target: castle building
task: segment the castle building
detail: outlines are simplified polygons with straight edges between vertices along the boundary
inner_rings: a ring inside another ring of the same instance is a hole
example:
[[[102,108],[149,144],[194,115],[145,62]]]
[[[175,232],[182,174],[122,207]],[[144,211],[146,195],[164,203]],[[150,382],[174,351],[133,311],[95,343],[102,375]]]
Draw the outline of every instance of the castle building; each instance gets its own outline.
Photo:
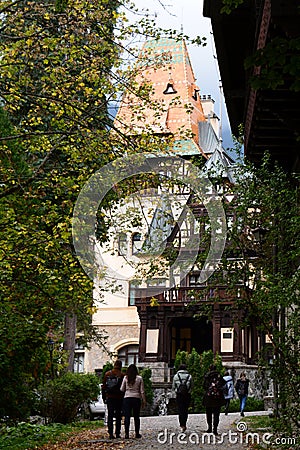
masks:
[[[175,270],[164,257],[157,258],[158,269],[151,275],[143,276],[142,267],[149,269],[146,248],[153,247],[158,231],[167,248],[171,248],[184,258],[191,253],[191,242],[197,242],[197,251],[201,252],[201,238],[206,226],[201,223],[201,218],[209,219],[205,202],[198,201],[189,189],[176,189],[171,193],[166,188],[154,192],[146,189],[139,197],[132,196],[118,206],[112,222],[118,225],[118,232],[100,250],[103,263],[112,282],[114,289],[106,289],[99,295],[101,282],[95,284],[95,298],[98,302],[97,311],[93,316],[93,324],[107,334],[107,350],[94,346],[85,354],[85,371],[99,370],[114,355],[121,359],[125,365],[132,363],[152,368],[152,382],[167,383],[171,381],[177,349],[191,351],[194,347],[199,353],[210,349],[221,355],[224,362],[230,367],[240,368],[246,364],[250,367],[256,362],[256,354],[262,343],[253,323],[242,329],[240,323],[243,313],[233,307],[241,292],[238,288],[229,298],[224,282],[217,281],[213,276],[203,280],[197,261],[191,263],[187,270]],[[223,149],[218,135],[219,120],[214,111],[214,101],[210,95],[202,95],[196,81],[185,42],[168,39],[145,42],[136,71],[136,84],[143,86],[151,85],[150,94],[152,102],[145,102],[141,113],[132,114],[141,100],[126,91],[115,119],[115,126],[125,134],[135,136],[145,133],[152,133],[157,137],[173,136],[173,145],[171,153],[152,155],[162,165],[175,155],[181,157],[182,165],[178,170],[183,178],[189,164],[196,160],[205,171],[215,167],[227,187],[234,182],[234,162]],[[135,222],[131,219],[141,206],[144,211]],[[230,203],[230,189],[225,195],[226,201]],[[153,102],[161,113],[157,115],[152,106]],[[199,314],[205,307],[208,312]],[[227,224],[233,218],[227,217]],[[186,205],[188,211],[183,214]],[[128,215],[128,204],[131,209]]]

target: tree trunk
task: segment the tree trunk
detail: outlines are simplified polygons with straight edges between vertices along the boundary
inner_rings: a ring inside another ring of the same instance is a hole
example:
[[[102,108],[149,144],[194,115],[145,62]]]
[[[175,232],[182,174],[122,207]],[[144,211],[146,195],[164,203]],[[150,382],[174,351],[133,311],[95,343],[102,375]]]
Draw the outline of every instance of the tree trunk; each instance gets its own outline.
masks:
[[[64,341],[63,348],[68,354],[68,362],[67,371],[70,372],[74,372],[74,360],[75,348],[76,332],[77,318],[76,314],[72,313],[67,313],[65,317],[65,322]]]

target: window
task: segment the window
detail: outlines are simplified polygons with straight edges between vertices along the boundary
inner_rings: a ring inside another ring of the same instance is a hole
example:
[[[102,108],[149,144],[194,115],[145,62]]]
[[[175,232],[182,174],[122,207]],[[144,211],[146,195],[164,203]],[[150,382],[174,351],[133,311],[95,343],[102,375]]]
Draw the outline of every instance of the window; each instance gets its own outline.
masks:
[[[166,285],[166,279],[160,278],[156,278],[154,279],[148,279],[147,282],[147,286],[150,287],[165,287]]]
[[[84,371],[84,352],[75,352],[74,361],[74,373],[83,373]]]
[[[132,254],[135,254],[139,252],[142,246],[141,234],[139,233],[134,233],[132,236]]]
[[[120,233],[118,237],[118,254],[121,256],[126,256],[127,254],[127,237],[125,233]]]
[[[139,346],[137,345],[132,344],[132,345],[125,346],[118,350],[118,359],[122,360],[123,366],[128,366],[131,364],[138,364],[138,356]]]
[[[179,349],[183,351],[186,351],[190,353],[192,349],[191,347],[192,339],[192,332],[191,328],[184,328],[172,327],[171,333],[171,337],[172,359],[175,359],[177,350]]]
[[[189,286],[193,287],[194,286],[199,286],[201,284],[200,281],[200,273],[198,274],[194,274],[196,273],[189,275]]]
[[[80,337],[75,343],[74,365],[74,372],[77,373],[83,373],[84,371],[84,361],[85,355],[84,350],[85,348],[82,342],[80,342]]]
[[[136,293],[136,289],[141,286],[142,281],[140,280],[131,280],[129,284],[129,306],[133,306],[135,305]]]

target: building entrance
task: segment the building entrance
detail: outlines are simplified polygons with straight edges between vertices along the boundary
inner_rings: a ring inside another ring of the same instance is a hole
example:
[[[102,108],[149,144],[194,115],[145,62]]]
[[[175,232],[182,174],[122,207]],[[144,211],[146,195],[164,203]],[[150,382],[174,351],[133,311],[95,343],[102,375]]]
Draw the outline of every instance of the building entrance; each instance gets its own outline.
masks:
[[[171,340],[170,344],[171,348],[170,355],[170,362],[173,367],[176,355],[178,350],[190,352],[194,348],[199,354],[213,348],[213,330],[212,323],[207,318],[203,317],[202,319],[196,320],[192,318],[174,318],[170,324],[170,334]]]

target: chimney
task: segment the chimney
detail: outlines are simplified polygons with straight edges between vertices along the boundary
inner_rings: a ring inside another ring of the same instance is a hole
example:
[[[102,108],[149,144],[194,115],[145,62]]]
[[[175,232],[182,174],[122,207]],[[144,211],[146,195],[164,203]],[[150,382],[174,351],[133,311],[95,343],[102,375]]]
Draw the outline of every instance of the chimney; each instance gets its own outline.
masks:
[[[213,128],[217,136],[219,135],[219,119],[217,115],[215,114],[214,110],[214,106],[215,102],[212,98],[210,94],[206,95],[202,95],[201,97],[201,101],[205,117],[207,121],[209,121]]]

